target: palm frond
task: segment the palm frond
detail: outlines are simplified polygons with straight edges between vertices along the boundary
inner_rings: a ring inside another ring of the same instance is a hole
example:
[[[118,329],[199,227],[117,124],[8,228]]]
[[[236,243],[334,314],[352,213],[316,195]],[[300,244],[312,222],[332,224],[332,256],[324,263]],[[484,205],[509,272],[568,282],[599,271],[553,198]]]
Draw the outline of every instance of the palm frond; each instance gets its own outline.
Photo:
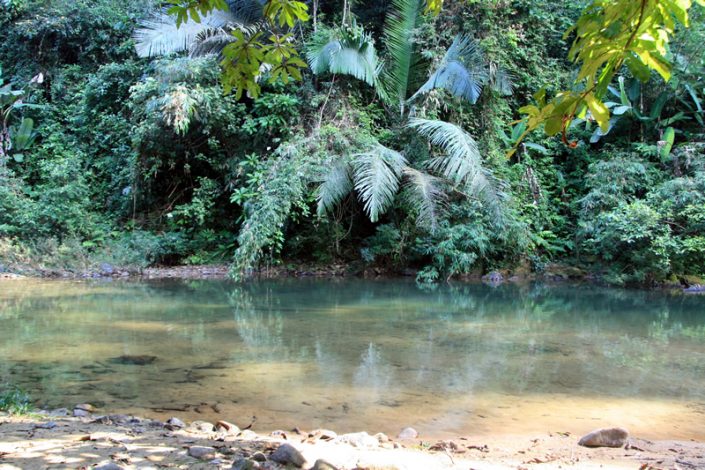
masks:
[[[266,3],[266,0],[227,0],[227,3],[232,14],[236,22],[242,25],[249,25],[261,21],[263,18],[263,9]]]
[[[411,84],[414,80],[414,74],[418,71],[415,67],[419,62],[415,52],[413,37],[414,30],[418,26],[423,10],[423,0],[393,0],[391,9],[388,15],[385,27],[385,40],[389,53],[389,66],[384,75],[385,94],[392,100],[401,104],[402,110]]]
[[[495,63],[490,63],[489,68],[489,82],[492,88],[499,93],[506,96],[512,95],[514,90],[514,78],[512,73]]]
[[[410,101],[434,89],[445,89],[455,96],[465,99],[474,104],[478,99],[484,85],[489,80],[489,75],[481,49],[476,41],[467,35],[457,35],[437,69],[412,97]]]
[[[354,178],[355,188],[371,221],[377,222],[380,215],[384,213],[393,202],[399,187],[399,182],[403,168],[406,164],[406,160],[403,155],[380,144],[376,144],[366,152],[355,156],[354,167]]]
[[[324,178],[317,191],[317,212],[320,217],[332,211],[353,189],[353,185],[351,168],[349,162],[339,159],[324,173]]]
[[[236,17],[229,11],[214,10],[201,18],[202,22],[198,23],[190,19],[177,28],[176,18],[162,10],[154,13],[151,17],[141,22],[139,26],[135,31],[133,37],[137,54],[141,57],[152,57],[188,51],[197,39],[198,35],[210,29],[216,29],[223,28],[230,24],[238,23]]]
[[[485,168],[475,140],[459,126],[444,121],[413,118],[407,125],[428,138],[432,144],[442,148],[447,154],[431,159],[428,163],[428,168],[439,173],[469,194],[483,201],[487,207],[494,213],[497,220],[502,219],[502,202],[506,197],[501,184],[493,175],[491,171]]]
[[[417,214],[416,222],[419,227],[426,228],[433,233],[438,226],[438,222],[444,211],[447,200],[447,194],[441,189],[442,180],[429,174],[410,167],[405,167],[403,171],[405,176],[406,199],[416,212]]]
[[[375,87],[381,67],[377,54],[372,36],[354,25],[342,31],[327,30],[317,35],[307,48],[307,56],[312,72],[317,75],[327,73],[350,75]]]

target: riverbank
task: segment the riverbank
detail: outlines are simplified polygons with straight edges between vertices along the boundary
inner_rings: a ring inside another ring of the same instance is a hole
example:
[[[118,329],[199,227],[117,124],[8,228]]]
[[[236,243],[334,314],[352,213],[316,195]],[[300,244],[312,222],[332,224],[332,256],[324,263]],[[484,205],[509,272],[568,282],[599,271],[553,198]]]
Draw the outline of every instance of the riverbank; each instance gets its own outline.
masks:
[[[110,470],[141,468],[277,469],[296,468],[323,470],[340,469],[395,470],[470,469],[541,469],[568,468],[583,469],[614,468],[634,469],[705,468],[705,443],[692,441],[652,441],[630,436],[626,445],[618,448],[586,448],[578,445],[579,436],[555,432],[533,435],[480,437],[466,436],[440,441],[428,440],[421,436],[404,439],[364,433],[338,435],[328,430],[287,430],[265,435],[249,430],[241,430],[234,424],[223,421],[214,424],[200,421],[187,424],[175,417],[165,422],[122,415],[101,416],[88,413],[81,417],[60,416],[64,411],[19,417],[0,415],[0,469],[95,468]]]

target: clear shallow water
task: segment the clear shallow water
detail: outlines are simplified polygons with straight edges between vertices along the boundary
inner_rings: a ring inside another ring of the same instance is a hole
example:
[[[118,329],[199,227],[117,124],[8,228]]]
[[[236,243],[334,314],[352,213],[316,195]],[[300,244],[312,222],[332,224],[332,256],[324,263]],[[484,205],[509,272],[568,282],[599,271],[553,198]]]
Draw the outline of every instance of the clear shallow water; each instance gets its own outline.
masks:
[[[443,286],[428,292],[407,281],[327,281],[290,280],[237,285],[222,281],[98,282],[0,281],[0,383],[14,383],[31,392],[41,407],[62,407],[84,402],[96,403],[108,412],[129,412],[163,419],[173,415],[191,419],[227,419],[243,426],[256,416],[255,430],[328,427],[340,432],[363,430],[393,433],[410,424],[427,437],[536,433],[550,431],[584,432],[603,425],[622,425],[644,438],[705,439],[705,297],[576,286]],[[126,355],[157,356],[147,365],[123,364],[113,358]]]

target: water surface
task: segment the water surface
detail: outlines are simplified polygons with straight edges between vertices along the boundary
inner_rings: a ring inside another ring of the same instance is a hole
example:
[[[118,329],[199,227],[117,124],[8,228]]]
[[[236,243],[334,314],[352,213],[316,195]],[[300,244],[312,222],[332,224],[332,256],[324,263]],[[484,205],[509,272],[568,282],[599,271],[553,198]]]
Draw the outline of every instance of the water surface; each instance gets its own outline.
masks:
[[[164,419],[173,415],[188,419],[229,420],[245,426],[256,415],[255,430],[328,427],[340,432],[364,430],[393,433],[410,424],[427,437],[535,433],[554,431],[581,433],[603,425],[620,425],[645,438],[705,439],[705,297],[578,286],[505,286],[461,285],[425,290],[408,281],[288,280],[238,285],[223,281],[112,282],[14,281],[0,282],[0,383],[14,383],[29,391],[41,406],[52,408],[90,401],[110,412],[127,412]],[[138,365],[115,359],[124,356],[155,356],[152,363]]]

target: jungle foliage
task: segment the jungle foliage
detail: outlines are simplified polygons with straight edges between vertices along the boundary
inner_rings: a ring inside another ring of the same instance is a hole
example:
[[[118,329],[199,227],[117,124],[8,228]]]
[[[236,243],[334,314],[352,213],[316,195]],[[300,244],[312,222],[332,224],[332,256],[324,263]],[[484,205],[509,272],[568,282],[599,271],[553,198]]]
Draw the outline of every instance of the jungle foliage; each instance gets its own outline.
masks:
[[[0,12],[0,270],[40,265],[41,270],[91,270],[107,264],[140,268],[153,264],[231,262],[234,276],[244,278],[266,265],[290,261],[319,264],[348,263],[352,272],[377,267],[398,272],[414,270],[419,281],[429,282],[496,270],[541,272],[556,262],[572,266],[611,282],[651,284],[681,278],[685,283],[705,274],[705,9],[686,0],[594,1],[503,0],[450,2],[415,0],[361,1],[197,0],[163,2],[135,0],[2,0]]]

